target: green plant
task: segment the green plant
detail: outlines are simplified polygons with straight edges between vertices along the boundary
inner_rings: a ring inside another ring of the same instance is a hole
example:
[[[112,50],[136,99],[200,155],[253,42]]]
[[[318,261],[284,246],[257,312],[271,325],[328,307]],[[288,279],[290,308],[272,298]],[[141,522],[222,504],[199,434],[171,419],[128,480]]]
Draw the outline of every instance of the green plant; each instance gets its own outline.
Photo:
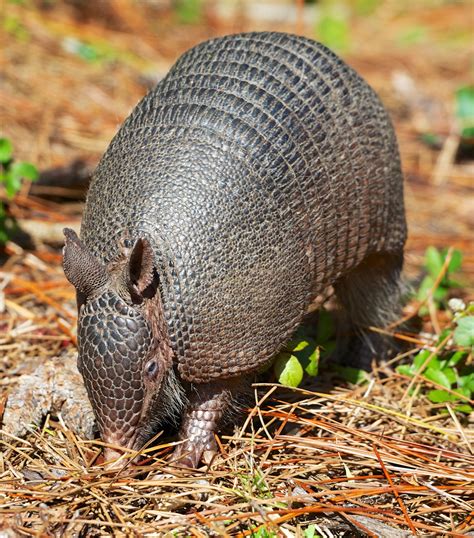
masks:
[[[423,349],[417,352],[411,364],[400,365],[396,369],[398,373],[412,377],[416,376],[425,383],[430,381],[444,388],[424,389],[425,396],[433,403],[451,403],[456,411],[468,414],[474,411],[473,407],[467,401],[474,399],[474,367],[470,361],[474,350],[474,302],[466,307],[461,301],[455,299],[450,301],[450,308],[454,310],[452,325],[440,333],[434,351]]]
[[[275,538],[277,537],[277,533],[273,530],[269,530],[262,526],[254,530],[251,531],[253,532],[249,535],[253,538]]]
[[[456,91],[455,98],[456,109],[455,114],[460,126],[461,136],[464,139],[470,139],[474,138],[474,86],[465,86],[460,88]]]
[[[196,24],[200,22],[202,14],[202,0],[177,0],[175,10],[177,17],[180,23],[189,24]]]
[[[452,250],[449,262],[447,262],[448,249],[439,250],[435,247],[431,246],[426,249],[424,266],[427,273],[421,283],[416,296],[418,300],[423,302],[432,300],[435,306],[439,308],[446,306],[446,301],[450,288],[459,287],[459,283],[452,279],[452,274],[460,270],[462,263],[462,253],[458,250]],[[428,311],[427,306],[422,306],[419,311],[420,315],[425,315]],[[444,274],[442,274],[446,262],[447,264]]]
[[[319,40],[330,48],[340,52],[344,52],[348,50],[350,41],[349,12],[345,5],[326,1],[321,4],[320,15],[315,28],[317,37]]]
[[[3,185],[7,198],[12,199],[20,189],[23,180],[35,181],[38,177],[38,171],[36,167],[30,163],[26,162],[14,162],[13,157],[13,147],[11,141],[6,138],[0,138],[0,185]],[[13,219],[7,215],[3,201],[0,200],[0,244],[5,243],[8,239],[12,232],[15,224]]]
[[[30,39],[30,35],[28,31],[22,23],[18,17],[9,15],[7,14],[1,21],[1,27],[3,31],[19,41],[24,42],[28,41]]]
[[[322,308],[319,313],[318,321],[316,332],[312,334],[308,327],[303,326],[296,333],[293,339],[286,345],[284,350],[279,354],[274,364],[274,372],[278,382],[286,386],[293,387],[300,386],[305,374],[314,377],[318,374],[319,359],[332,352],[335,346],[334,333],[334,324],[331,314]]]
[[[304,538],[320,538],[320,534],[316,534],[316,527],[313,523],[312,525],[309,525],[304,531]]]

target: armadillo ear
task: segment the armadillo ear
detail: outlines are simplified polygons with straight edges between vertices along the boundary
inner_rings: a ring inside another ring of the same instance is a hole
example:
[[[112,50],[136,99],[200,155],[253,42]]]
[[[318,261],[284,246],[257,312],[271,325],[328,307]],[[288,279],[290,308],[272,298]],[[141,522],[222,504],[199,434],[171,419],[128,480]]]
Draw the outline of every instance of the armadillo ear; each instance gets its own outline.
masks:
[[[66,276],[70,283],[74,285],[78,293],[87,297],[107,284],[108,276],[106,269],[89,251],[81,241],[73,229],[64,228],[63,232],[65,236],[65,245],[63,249],[63,268]]]
[[[146,289],[153,283],[155,274],[154,267],[154,256],[152,247],[149,241],[144,238],[139,238],[136,242],[131,251],[129,256],[127,282],[133,293],[143,296]]]

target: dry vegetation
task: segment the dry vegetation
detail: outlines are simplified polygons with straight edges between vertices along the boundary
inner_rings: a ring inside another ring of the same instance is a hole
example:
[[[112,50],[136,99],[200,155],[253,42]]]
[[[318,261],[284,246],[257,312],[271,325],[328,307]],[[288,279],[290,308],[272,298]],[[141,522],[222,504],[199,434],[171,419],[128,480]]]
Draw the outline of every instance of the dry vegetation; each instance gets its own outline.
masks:
[[[249,409],[240,426],[219,436],[220,453],[210,465],[191,474],[164,463],[173,439],[157,437],[144,452],[146,456],[138,467],[125,463],[122,472],[105,470],[100,460],[101,441],[79,438],[61,417],[48,416],[23,438],[5,433],[0,443],[0,536],[7,536],[252,536],[353,536],[464,536],[474,532],[474,469],[472,417],[455,413],[450,405],[430,403],[422,387],[434,385],[420,377],[413,381],[392,369],[420,347],[434,348],[437,334],[450,323],[449,313],[433,309],[421,321],[421,333],[398,335],[410,344],[409,350],[389,363],[375,366],[366,384],[348,385],[324,368],[317,380],[294,390],[268,385],[255,386],[255,406]],[[0,91],[1,131],[14,142],[17,157],[35,163],[44,172],[39,183],[25,187],[8,208],[33,238],[32,248],[22,247],[20,239],[9,242],[0,276],[0,416],[19,379],[50,359],[60,370],[62,362],[75,351],[75,311],[73,290],[65,280],[60,265],[59,232],[64,224],[78,226],[86,178],[120,123],[151,84],[164,74],[173,60],[190,45],[210,36],[257,27],[251,20],[219,21],[209,10],[199,26],[176,25],[170,10],[159,11],[149,3],[116,0],[109,2],[42,2],[53,8],[38,10],[40,2],[8,3],[1,14],[2,84]],[[399,136],[407,183],[406,194],[410,231],[407,253],[407,275],[416,281],[427,245],[453,246],[464,251],[464,288],[453,292],[467,301],[473,298],[474,269],[472,188],[474,162],[455,157],[458,140],[453,115],[453,94],[458,87],[469,82],[469,32],[472,25],[472,7],[467,3],[436,2],[436,7],[400,7],[394,2],[386,2],[370,17],[356,17],[351,23],[351,45],[346,58],[375,86],[392,112]],[[98,59],[90,62],[76,54],[78,43],[92,43]],[[430,147],[421,141],[421,133],[436,133],[440,144]],[[413,300],[404,309],[407,316],[413,315],[419,306]],[[418,28],[424,32],[412,42],[404,37]],[[314,37],[314,32],[300,20],[298,29]]]

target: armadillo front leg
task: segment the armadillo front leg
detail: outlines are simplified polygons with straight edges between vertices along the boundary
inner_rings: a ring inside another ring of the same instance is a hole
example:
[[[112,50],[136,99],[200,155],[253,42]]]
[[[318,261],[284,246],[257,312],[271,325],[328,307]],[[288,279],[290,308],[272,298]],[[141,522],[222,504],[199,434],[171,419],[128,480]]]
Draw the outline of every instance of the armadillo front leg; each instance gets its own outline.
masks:
[[[217,448],[214,435],[221,422],[227,408],[231,405],[237,385],[230,380],[226,382],[202,384],[193,386],[192,393],[184,413],[179,438],[185,442],[177,447],[173,455],[173,460],[177,463],[190,467],[196,468],[204,451],[215,452]]]

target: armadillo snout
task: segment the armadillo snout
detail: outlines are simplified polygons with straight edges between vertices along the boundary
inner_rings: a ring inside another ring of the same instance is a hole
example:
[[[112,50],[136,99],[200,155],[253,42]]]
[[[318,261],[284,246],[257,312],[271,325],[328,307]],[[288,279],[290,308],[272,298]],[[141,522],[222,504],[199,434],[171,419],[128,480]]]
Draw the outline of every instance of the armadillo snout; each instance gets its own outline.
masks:
[[[148,356],[152,340],[150,328],[141,313],[129,306],[117,295],[111,291],[106,291],[101,295],[87,302],[81,309],[78,327],[78,341],[79,353],[78,366],[83,377],[104,441],[128,448],[133,443],[142,412],[144,393],[142,373],[144,363]]]

